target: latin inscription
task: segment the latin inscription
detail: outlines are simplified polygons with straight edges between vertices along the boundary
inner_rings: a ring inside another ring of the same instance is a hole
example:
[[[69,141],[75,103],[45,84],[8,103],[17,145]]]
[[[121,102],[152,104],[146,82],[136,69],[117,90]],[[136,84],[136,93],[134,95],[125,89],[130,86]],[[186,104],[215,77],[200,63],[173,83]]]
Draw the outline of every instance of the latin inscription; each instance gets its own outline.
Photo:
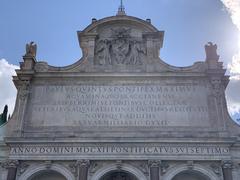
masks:
[[[118,154],[127,155],[131,154],[134,155],[229,155],[229,147],[213,146],[174,146],[168,145],[152,146],[142,145],[144,146],[122,145],[124,146],[118,145],[107,145],[101,146],[93,145],[91,146],[54,146],[45,146],[27,147],[19,146],[11,148],[11,155],[62,155],[60,154],[69,155],[112,155]]]
[[[37,86],[33,88],[31,100],[30,112],[30,117],[34,122],[34,124],[39,123],[39,125],[58,125],[58,122],[62,122],[66,125],[70,125],[75,124],[83,127],[86,126],[110,127],[121,126],[125,127],[134,126],[150,127],[177,126],[188,126],[189,122],[197,126],[206,125],[208,117],[208,110],[206,96],[206,88],[199,86],[167,86],[146,84],[142,85],[83,85],[67,86]]]

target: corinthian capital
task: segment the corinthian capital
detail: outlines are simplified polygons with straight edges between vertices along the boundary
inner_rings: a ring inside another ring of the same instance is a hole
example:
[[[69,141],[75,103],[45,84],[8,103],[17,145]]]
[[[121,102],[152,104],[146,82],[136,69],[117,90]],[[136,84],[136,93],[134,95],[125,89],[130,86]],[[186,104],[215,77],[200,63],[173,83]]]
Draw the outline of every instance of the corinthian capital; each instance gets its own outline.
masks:
[[[79,166],[87,166],[87,168],[90,164],[90,161],[88,160],[78,160],[77,163]]]
[[[17,168],[19,164],[19,161],[17,160],[6,160],[6,161],[2,163],[2,167],[7,169],[10,168]]]
[[[161,161],[159,160],[150,160],[148,161],[149,167],[160,167]]]
[[[230,161],[223,161],[222,166],[223,169],[232,169],[233,167],[233,163]]]

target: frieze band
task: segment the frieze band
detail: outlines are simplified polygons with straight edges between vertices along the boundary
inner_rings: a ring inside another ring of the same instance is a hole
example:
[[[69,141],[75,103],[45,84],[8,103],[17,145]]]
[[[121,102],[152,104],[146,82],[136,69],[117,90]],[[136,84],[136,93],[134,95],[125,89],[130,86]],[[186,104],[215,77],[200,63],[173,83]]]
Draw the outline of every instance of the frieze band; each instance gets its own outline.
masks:
[[[30,156],[33,155],[70,155],[74,154],[83,155],[111,155],[117,154],[126,155],[130,154],[135,155],[193,155],[218,155],[220,156],[229,155],[229,147],[213,146],[187,146],[189,145],[184,146],[162,145],[123,145],[113,145],[109,144],[101,145],[97,145],[91,144],[93,145],[80,145],[68,146],[64,145],[50,146],[42,145],[44,146],[15,146],[11,147],[10,153],[12,156],[17,155],[26,155]]]

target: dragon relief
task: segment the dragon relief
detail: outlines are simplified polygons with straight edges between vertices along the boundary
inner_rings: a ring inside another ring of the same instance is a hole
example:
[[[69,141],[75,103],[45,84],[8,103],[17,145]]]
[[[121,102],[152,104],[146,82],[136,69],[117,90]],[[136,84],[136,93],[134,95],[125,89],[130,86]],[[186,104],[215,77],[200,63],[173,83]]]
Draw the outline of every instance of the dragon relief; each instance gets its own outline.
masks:
[[[136,39],[130,36],[131,30],[130,28],[118,28],[116,29],[111,29],[112,33],[110,37],[105,39],[99,38],[96,40],[95,53],[95,64],[100,65],[142,65],[144,60],[146,56],[146,45],[143,41],[139,41],[139,39]]]

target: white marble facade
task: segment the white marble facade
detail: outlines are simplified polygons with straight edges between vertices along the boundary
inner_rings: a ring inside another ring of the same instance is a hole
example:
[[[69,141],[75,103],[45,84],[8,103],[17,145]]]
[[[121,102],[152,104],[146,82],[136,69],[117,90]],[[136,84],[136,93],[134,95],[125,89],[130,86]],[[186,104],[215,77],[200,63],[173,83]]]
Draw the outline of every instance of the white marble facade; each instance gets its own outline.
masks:
[[[36,45],[32,43],[28,44],[21,66],[13,80],[18,91],[15,110],[10,120],[6,126],[6,134],[4,139],[6,156],[1,159],[0,177],[4,180],[39,180],[44,179],[53,180],[57,179],[78,180],[177,180],[181,179],[202,180],[239,180],[240,174],[240,127],[232,121],[227,111],[225,95],[225,90],[229,81],[229,77],[225,75],[225,71],[217,53],[217,46],[211,43],[205,45],[206,55],[206,60],[187,67],[175,67],[167,64],[161,59],[160,50],[163,44],[164,32],[157,29],[150,22],[122,14],[98,20],[94,20],[84,31],[78,31],[79,44],[83,52],[83,57],[74,64],[64,67],[53,67],[44,62],[36,61]]]

